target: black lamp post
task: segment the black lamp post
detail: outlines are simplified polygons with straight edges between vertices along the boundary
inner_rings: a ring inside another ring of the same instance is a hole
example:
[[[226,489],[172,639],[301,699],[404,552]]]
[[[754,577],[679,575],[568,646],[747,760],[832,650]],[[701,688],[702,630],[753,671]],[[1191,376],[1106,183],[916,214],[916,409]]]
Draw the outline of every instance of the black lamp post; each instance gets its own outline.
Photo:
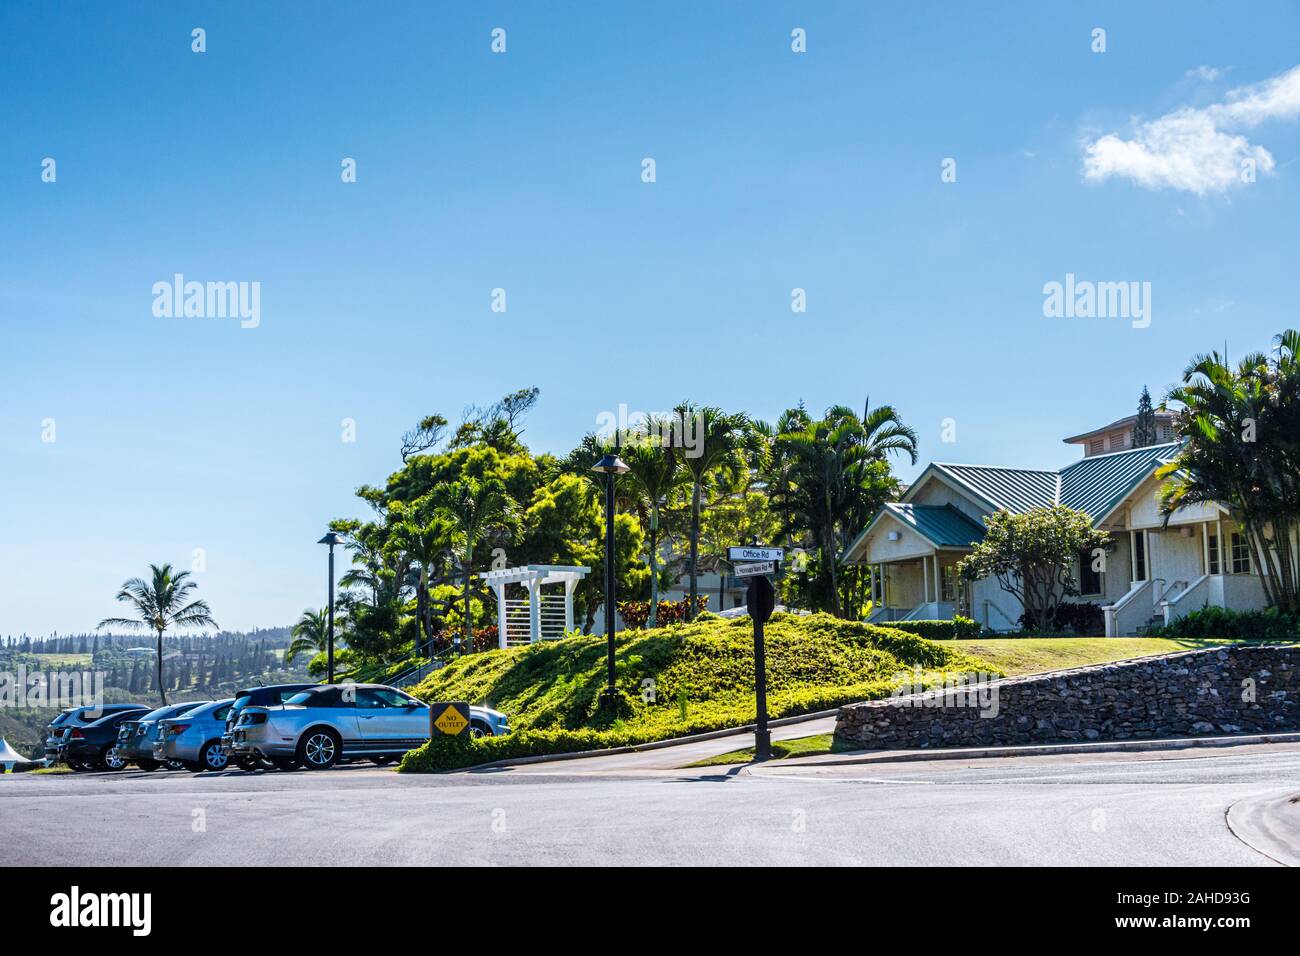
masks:
[[[334,592],[335,584],[334,561],[334,549],[335,545],[344,543],[344,536],[338,532],[330,531],[317,542],[328,545],[329,551],[328,567],[329,583],[328,593],[329,597],[328,612],[328,683],[334,683],[334,638],[335,634],[334,623]]]
[[[615,509],[615,484],[617,475],[625,473],[630,469],[616,453],[606,453],[591,469],[605,475],[606,504],[605,513],[606,524],[605,561],[605,591],[604,596],[607,645],[607,688],[605,694],[611,707],[615,698],[615,537],[614,529]]]

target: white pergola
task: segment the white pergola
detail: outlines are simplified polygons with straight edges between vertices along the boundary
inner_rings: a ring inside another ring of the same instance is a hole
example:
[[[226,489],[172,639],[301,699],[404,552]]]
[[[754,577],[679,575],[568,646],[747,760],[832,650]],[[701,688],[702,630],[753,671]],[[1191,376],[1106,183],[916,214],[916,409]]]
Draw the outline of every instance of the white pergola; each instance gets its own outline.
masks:
[[[590,572],[590,567],[539,565],[530,565],[489,571],[480,578],[492,587],[497,600],[499,648],[561,637],[573,629],[573,592],[578,582]],[[522,584],[528,592],[528,598],[508,600],[504,595],[507,584]],[[544,595],[540,589],[547,584],[563,584],[563,594]]]

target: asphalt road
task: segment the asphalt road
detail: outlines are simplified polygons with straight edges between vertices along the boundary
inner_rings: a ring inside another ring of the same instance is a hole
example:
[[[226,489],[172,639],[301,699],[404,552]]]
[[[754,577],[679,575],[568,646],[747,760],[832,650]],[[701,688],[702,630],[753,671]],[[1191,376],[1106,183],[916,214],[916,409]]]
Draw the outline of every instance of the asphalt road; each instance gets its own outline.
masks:
[[[441,776],[410,776],[361,765],[314,773],[15,775],[0,777],[0,845],[9,864],[120,865],[690,864],[1277,865],[1234,835],[1225,819],[1229,807],[1300,792],[1300,751],[1292,745],[1261,745],[1218,750],[836,765],[798,759],[755,768],[680,770],[610,767],[591,760]]]

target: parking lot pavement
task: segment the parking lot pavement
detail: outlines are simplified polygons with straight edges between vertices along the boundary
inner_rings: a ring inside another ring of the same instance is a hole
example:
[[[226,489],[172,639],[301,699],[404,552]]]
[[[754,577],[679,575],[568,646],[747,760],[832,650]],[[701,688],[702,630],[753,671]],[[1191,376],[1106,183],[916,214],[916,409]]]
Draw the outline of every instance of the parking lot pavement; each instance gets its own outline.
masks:
[[[360,764],[323,772],[126,773],[52,776],[10,775],[0,782],[0,841],[9,863],[87,865],[358,865],[547,863],[552,864],[906,864],[1277,865],[1231,833],[1224,816],[1234,804],[1300,792],[1300,754],[1293,748],[1235,748],[1231,751],[1017,758],[820,768],[795,760],[767,766],[592,773],[552,763],[547,774],[486,773],[416,776]]]

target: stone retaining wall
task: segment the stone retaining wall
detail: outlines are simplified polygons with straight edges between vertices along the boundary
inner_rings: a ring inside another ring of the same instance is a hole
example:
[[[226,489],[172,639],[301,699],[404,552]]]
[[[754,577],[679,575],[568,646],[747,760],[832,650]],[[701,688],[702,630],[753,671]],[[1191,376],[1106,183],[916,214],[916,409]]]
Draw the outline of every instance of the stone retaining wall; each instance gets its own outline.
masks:
[[[1205,649],[987,682],[965,690],[935,691],[845,706],[839,710],[835,732],[837,740],[864,749],[904,749],[1099,740],[1118,740],[1300,730],[1300,647],[1255,645]]]

